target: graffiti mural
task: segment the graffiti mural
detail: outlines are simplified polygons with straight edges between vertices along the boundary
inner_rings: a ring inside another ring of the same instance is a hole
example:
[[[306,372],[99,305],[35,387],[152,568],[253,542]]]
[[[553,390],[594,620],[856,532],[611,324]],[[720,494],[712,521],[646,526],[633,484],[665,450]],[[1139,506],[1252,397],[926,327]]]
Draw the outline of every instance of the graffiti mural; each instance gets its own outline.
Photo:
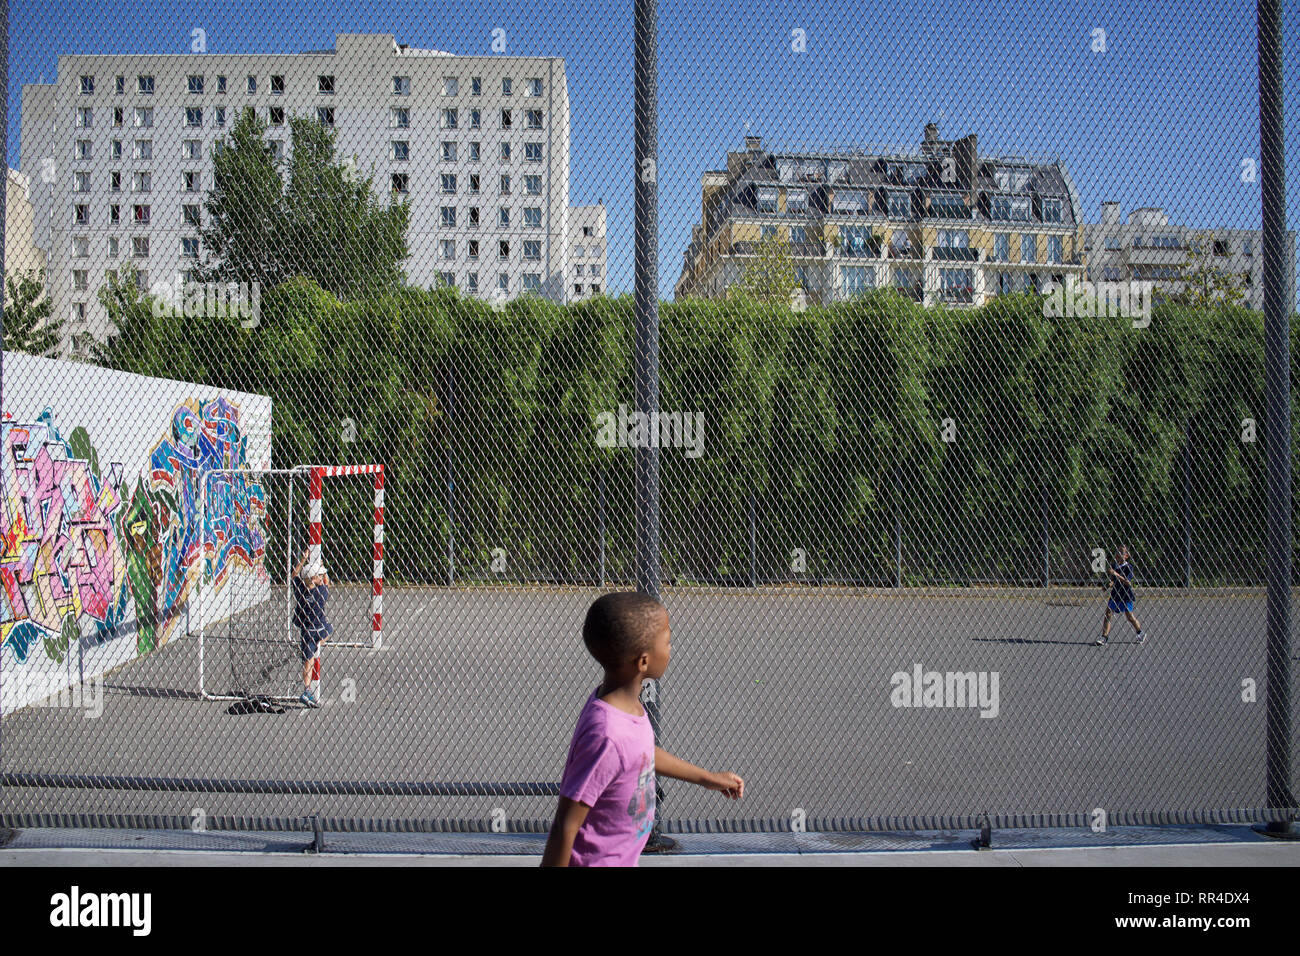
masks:
[[[111,638],[133,617],[137,653],[146,653],[166,642],[184,611],[196,582],[201,549],[204,572],[219,590],[232,566],[243,565],[264,575],[266,494],[259,484],[241,477],[210,480],[205,508],[198,508],[202,473],[246,465],[246,443],[240,432],[238,406],[220,397],[209,402],[187,401],[177,407],[149,456],[145,472],[128,481],[119,462],[101,463],[86,429],[77,427],[66,441],[53,424],[51,408],[31,423],[4,421],[0,442],[3,458],[3,499],[0,506],[0,643],[22,664],[38,646],[51,661],[60,662],[83,633]]]

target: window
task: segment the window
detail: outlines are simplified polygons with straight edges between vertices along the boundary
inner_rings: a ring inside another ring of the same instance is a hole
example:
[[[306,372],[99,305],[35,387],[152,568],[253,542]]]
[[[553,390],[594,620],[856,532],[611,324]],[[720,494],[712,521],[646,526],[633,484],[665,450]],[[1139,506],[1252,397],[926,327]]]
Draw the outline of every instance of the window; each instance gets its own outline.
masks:
[[[756,205],[757,211],[763,213],[775,213],[777,201],[777,189],[768,187],[770,188],[760,188],[757,190]]]
[[[218,75],[216,79],[216,93],[221,96],[227,92],[227,79],[226,75]]]
[[[583,276],[585,267],[583,264],[577,264],[575,267],[575,274],[578,276]]]
[[[582,233],[584,237],[591,237],[594,233],[593,227],[589,226],[582,226]]]
[[[508,273],[500,272],[502,273],[498,273],[498,289],[503,292],[509,293],[509,278]]]
[[[543,157],[542,144],[535,142],[525,143],[525,162],[541,162]]]
[[[152,128],[154,125],[154,112],[153,108],[135,108],[133,118],[133,126],[136,128]]]
[[[1104,247],[1106,251],[1119,251],[1121,248],[1121,242],[1119,237],[1115,235],[1112,235],[1105,238]]]
[[[445,287],[453,287],[455,284],[454,273],[450,272],[440,272],[438,275],[440,284]]]
[[[805,226],[790,226],[790,242],[792,245],[799,244],[806,244],[807,240],[807,231]]]
[[[476,130],[481,128],[481,110],[477,109],[470,109],[470,129]]]
[[[1042,222],[1061,222],[1063,205],[1061,199],[1057,197],[1044,197],[1042,200]]]
[[[1004,233],[997,233],[994,237],[993,261],[1002,262],[1010,262],[1010,234]]]
[[[512,110],[503,107],[500,112],[500,128],[504,130],[512,128]]]
[[[602,268],[600,264],[591,264],[589,268],[590,275],[594,277],[601,276]]]
[[[443,77],[443,96],[454,96],[458,95],[458,77]]]
[[[469,160],[472,162],[478,162],[480,159],[480,148],[481,144],[478,142],[470,142]]]
[[[542,224],[542,212],[540,207],[529,207],[524,209],[524,225],[528,228],[541,228]]]
[[[911,219],[911,196],[907,193],[891,191],[888,195],[888,212],[889,218],[900,219]]]
[[[253,75],[248,75],[246,81],[246,91],[249,95],[256,94],[258,87],[257,77]]]
[[[478,272],[473,272],[468,274],[467,279],[467,290],[471,293],[478,293]]]
[[[964,230],[939,230],[937,234],[937,245],[941,248],[969,248],[969,233]]]
[[[153,95],[155,86],[154,75],[137,75],[137,93],[140,95]]]
[[[224,128],[226,124],[226,108],[221,106],[214,108],[214,120],[213,124],[215,128]]]
[[[761,238],[766,239],[775,236],[776,226],[764,226],[762,229],[762,234]],[[574,253],[575,258],[583,258],[585,255],[585,247],[581,246],[575,246]]]
[[[1245,238],[1242,242],[1242,253],[1246,256],[1254,256],[1254,243],[1252,238]]]
[[[270,91],[271,95],[283,95],[285,92],[285,77],[282,75],[272,75],[270,78]]]
[[[508,227],[510,224],[510,213],[508,207],[499,207],[499,225]]]
[[[89,225],[89,206],[86,204],[77,204],[73,206],[73,221],[74,225]]]
[[[543,82],[541,78],[528,78],[525,82],[525,91],[524,95],[530,97],[541,97],[543,94]]]
[[[442,141],[441,146],[442,162],[455,162],[457,158],[457,144],[452,141]]]
[[[906,296],[919,302],[923,297],[923,286],[920,269],[915,267],[907,267],[905,268],[894,268],[893,273],[893,281],[894,287]]]
[[[189,226],[197,227],[201,226],[201,214],[199,205],[182,205],[182,225]]]
[[[146,171],[139,171],[132,174],[132,191],[136,193],[147,193],[151,192],[151,173]]]
[[[120,192],[122,187],[121,184],[121,171],[113,171],[110,173],[109,186],[110,192]]]
[[[201,173],[198,171],[182,171],[182,192],[194,193],[201,191]]]
[[[133,148],[133,158],[136,160],[152,160],[152,140],[141,140],[139,139],[134,141]]]
[[[88,237],[82,236],[80,237],[73,237],[72,242],[72,254],[73,258],[87,258],[89,255],[89,241]]]
[[[543,110],[539,109],[531,109],[526,111],[526,121],[528,129],[539,130],[543,128]]]
[[[188,128],[198,128],[202,127],[203,111],[201,107],[191,107],[185,109],[185,126]]]
[[[391,175],[391,192],[395,195],[399,195],[406,196],[409,192],[409,174],[403,173],[395,173]]]
[[[1213,243],[1213,255],[1217,257],[1226,257],[1230,255],[1229,243],[1224,240],[1215,240]]]
[[[969,210],[960,194],[954,193],[938,192],[930,195],[929,216],[952,218],[956,217],[965,218],[969,217]]]
[[[82,75],[80,78],[80,91],[81,95],[93,95],[95,85],[94,76]]]
[[[109,221],[110,225],[120,225],[121,221],[121,207],[117,204],[112,204],[109,208]]]
[[[409,141],[397,140],[399,141],[391,141],[391,159],[397,161],[405,161],[409,160]]]
[[[458,128],[458,110],[455,108],[447,108],[442,110],[441,117],[441,128],[446,129],[454,129]]]
[[[120,106],[113,107],[112,118],[112,128],[121,129],[124,125],[125,108]]]
[[[317,107],[317,120],[320,125],[324,127],[333,127],[335,124],[335,112],[333,107]]]
[[[477,227],[480,223],[480,207],[469,207],[469,219],[468,224],[472,227]]]
[[[469,192],[472,194],[478,194],[480,191],[480,174],[470,174],[470,179]]]
[[[541,257],[541,240],[523,240],[523,259],[528,260],[540,261]]]
[[[990,218],[999,221],[1029,221],[1030,201],[1028,197],[994,196],[990,204]]]
[[[500,195],[510,195],[511,191],[511,183],[510,176],[506,174],[502,174],[500,177]]]
[[[510,145],[507,141],[500,144],[500,161],[507,164],[510,160]]]
[[[196,237],[183,237],[181,240],[181,254],[183,258],[192,258],[197,259],[199,255],[199,239]]]
[[[202,94],[204,91],[204,75],[189,75],[187,78],[187,92],[190,94]]]
[[[541,278],[540,274],[532,273],[527,273],[523,275],[523,288],[525,292],[541,293]]]
[[[973,270],[943,269],[940,272],[940,295],[943,300],[949,302],[969,303],[973,301]]]
[[[115,139],[110,141],[110,160],[120,160],[122,157],[122,140]]]
[[[138,236],[132,238],[132,258],[148,258],[150,254],[150,238],[146,236]]]
[[[787,213],[792,213],[799,214],[806,213],[808,209],[808,197],[807,190],[801,189],[791,189],[787,191],[787,198],[786,209]]]
[[[499,240],[499,249],[498,256],[499,260],[504,260],[509,258],[509,241],[505,240]]]
[[[574,287],[574,296],[582,296],[583,285],[580,283],[575,283],[573,289]]]
[[[997,276],[997,295],[1011,294],[1014,290],[1012,273],[1007,272],[1000,272]]]
[[[71,305],[70,314],[71,319],[75,322],[84,323],[86,316],[86,302],[78,302]],[[75,336],[73,346],[75,351],[81,352],[88,350],[88,344],[84,336]]]
[[[319,95],[334,95],[335,91],[335,77],[332,75],[318,75],[318,86],[317,91]]]
[[[1020,261],[1026,263],[1034,262],[1037,260],[1036,245],[1036,237],[1032,234],[1021,234],[1020,247],[1021,254]]]
[[[79,107],[76,111],[75,127],[80,128],[93,128],[93,108],[89,107]]]
[[[482,94],[482,77],[471,77],[471,95],[478,96]]]
[[[182,144],[182,158],[188,160],[197,160],[202,159],[201,144],[199,140],[184,140]]]
[[[442,226],[448,228],[456,227],[456,207],[452,206],[442,206],[440,209],[440,221]]]
[[[409,76],[393,76],[392,94],[396,96],[409,96],[411,91],[411,82]]]
[[[1061,263],[1063,260],[1063,237],[1059,236],[1046,236],[1047,248],[1047,261],[1051,263]]]
[[[508,96],[512,94],[512,79],[508,77],[503,77],[502,82],[502,95]]]
[[[125,75],[117,75],[115,78],[115,85],[114,89],[115,95],[125,95]]]
[[[542,190],[542,175],[533,174],[524,176],[525,195],[540,195]]]
[[[392,128],[406,129],[410,127],[409,108],[392,108],[390,116],[390,124]]]
[[[875,287],[875,268],[870,266],[845,266],[841,268],[842,280],[842,289],[844,297],[849,297],[857,293],[871,289]]]
[[[457,190],[457,175],[445,173],[441,175],[441,185],[443,194],[455,194]]]
[[[88,270],[72,270],[72,289],[75,291],[88,291]]]
[[[479,240],[476,239],[468,241],[468,257],[472,260],[477,260],[479,256]]]
[[[90,171],[79,171],[74,173],[73,192],[90,192]]]
[[[455,258],[455,241],[450,239],[444,239],[440,241],[441,255],[444,260],[450,260]]]
[[[279,139],[268,140],[273,159],[277,161],[282,160],[284,155],[284,141]]]
[[[93,155],[92,144],[90,140],[76,140],[74,156],[78,160],[91,160]]]
[[[268,111],[269,126],[280,127],[285,124],[285,111],[283,107],[275,106],[271,106]]]

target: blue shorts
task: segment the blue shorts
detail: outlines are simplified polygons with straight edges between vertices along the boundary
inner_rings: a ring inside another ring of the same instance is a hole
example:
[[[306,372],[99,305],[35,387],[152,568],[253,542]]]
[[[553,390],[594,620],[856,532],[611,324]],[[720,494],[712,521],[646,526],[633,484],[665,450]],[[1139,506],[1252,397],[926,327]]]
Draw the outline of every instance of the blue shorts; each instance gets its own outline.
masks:
[[[301,656],[304,663],[319,655],[319,644],[329,634],[325,629],[308,631],[304,629],[300,629],[299,647]]]
[[[1132,613],[1134,609],[1134,601],[1121,602],[1112,596],[1108,601],[1108,610],[1112,612],[1121,613]]]

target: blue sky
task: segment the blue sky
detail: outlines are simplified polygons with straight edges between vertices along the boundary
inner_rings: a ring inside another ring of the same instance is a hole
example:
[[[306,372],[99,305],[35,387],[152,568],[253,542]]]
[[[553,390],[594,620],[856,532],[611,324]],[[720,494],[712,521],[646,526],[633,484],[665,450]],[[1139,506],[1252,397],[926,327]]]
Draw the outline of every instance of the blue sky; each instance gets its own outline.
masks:
[[[1088,219],[1095,219],[1100,201],[1164,206],[1175,221],[1207,226],[1260,227],[1260,185],[1241,183],[1242,159],[1259,157],[1254,4],[1229,0],[1156,0],[1139,4],[1019,0],[749,3],[659,0],[660,292],[670,299],[692,224],[699,221],[701,171],[724,166],[726,150],[740,150],[747,133],[775,148],[827,148],[916,143],[926,122],[938,122],[944,139],[977,132],[982,153],[1061,156],[1071,171]],[[171,2],[167,0],[14,0],[10,4],[8,161],[18,166],[20,84],[54,77],[59,53],[188,53],[192,28],[205,29],[209,52],[289,52],[332,47],[336,32],[391,32],[401,42],[468,55],[488,55],[493,29],[505,29],[511,55],[553,55],[565,58],[571,105],[572,203],[606,202],[609,218],[609,292],[632,289],[632,2],[452,2]],[[1283,5],[1288,209],[1300,194],[1300,4]],[[806,53],[792,51],[792,30],[806,30]],[[1105,30],[1106,52],[1092,52],[1095,28]]]

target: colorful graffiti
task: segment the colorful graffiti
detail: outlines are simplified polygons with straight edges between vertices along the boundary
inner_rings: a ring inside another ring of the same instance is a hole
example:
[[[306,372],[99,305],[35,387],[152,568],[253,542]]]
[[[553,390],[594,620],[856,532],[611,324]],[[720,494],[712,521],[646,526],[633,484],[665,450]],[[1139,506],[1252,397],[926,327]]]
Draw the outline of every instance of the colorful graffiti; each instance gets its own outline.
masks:
[[[186,402],[175,408],[165,434],[150,451],[146,473],[136,477],[133,489],[124,485],[121,462],[102,467],[87,430],[78,427],[66,441],[52,422],[50,408],[34,423],[4,422],[2,436],[4,493],[0,515],[0,643],[24,663],[36,645],[53,661],[62,662],[72,642],[87,633],[108,639],[133,618],[137,653],[145,653],[167,642],[195,587],[200,550],[207,579],[219,590],[232,566],[240,564],[264,573],[266,499],[262,486],[241,476],[210,478],[201,527],[198,500],[204,471],[242,467],[246,462],[246,444],[239,427],[239,408],[221,397],[208,402]]]

